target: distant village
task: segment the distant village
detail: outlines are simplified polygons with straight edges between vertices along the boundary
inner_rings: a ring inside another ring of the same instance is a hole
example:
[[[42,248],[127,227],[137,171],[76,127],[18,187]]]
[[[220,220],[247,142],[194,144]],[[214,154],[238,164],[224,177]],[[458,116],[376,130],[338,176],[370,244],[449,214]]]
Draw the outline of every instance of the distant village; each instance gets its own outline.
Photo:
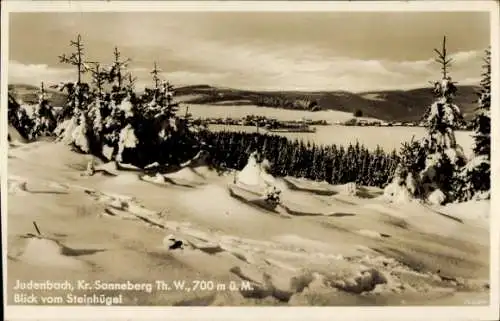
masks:
[[[211,125],[251,126],[267,129],[271,131],[286,131],[309,132],[315,132],[315,128],[311,126],[327,126],[331,125],[344,126],[378,127],[423,127],[426,125],[422,122],[394,122],[361,118],[355,117],[345,121],[341,121],[329,122],[325,120],[313,120],[305,118],[294,120],[289,120],[285,121],[258,115],[248,115],[241,118],[220,118],[215,117],[207,118],[198,118],[193,121],[198,124]],[[459,129],[463,130],[471,130],[472,124],[468,123]]]

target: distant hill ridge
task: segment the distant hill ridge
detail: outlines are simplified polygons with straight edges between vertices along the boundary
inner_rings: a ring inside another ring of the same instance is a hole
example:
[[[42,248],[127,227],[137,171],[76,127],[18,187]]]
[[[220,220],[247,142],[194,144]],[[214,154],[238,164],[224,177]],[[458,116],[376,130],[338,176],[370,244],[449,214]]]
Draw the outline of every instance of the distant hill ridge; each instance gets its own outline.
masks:
[[[176,95],[182,103],[217,105],[255,105],[287,109],[326,110],[333,110],[353,113],[357,111],[366,117],[371,117],[387,121],[418,121],[423,115],[425,110],[434,100],[431,88],[422,88],[407,90],[389,90],[355,93],[344,91],[257,91],[215,87],[208,85],[194,85],[176,88]],[[461,109],[466,119],[471,119],[476,106],[478,86],[458,86],[458,91],[455,102]],[[21,84],[9,84],[9,91],[14,90],[15,97],[27,103],[36,103],[38,99],[36,86]],[[66,97],[64,93],[49,89],[49,99],[54,106],[63,106]]]

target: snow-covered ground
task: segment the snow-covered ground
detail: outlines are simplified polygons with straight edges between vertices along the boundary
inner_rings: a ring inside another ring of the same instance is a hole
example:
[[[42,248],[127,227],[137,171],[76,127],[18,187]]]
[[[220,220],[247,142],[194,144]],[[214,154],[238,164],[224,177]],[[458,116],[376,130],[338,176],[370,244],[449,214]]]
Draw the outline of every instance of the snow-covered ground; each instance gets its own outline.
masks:
[[[281,190],[282,204],[274,209],[263,209],[258,192],[244,186],[238,179],[249,182],[256,173],[248,170],[242,175],[235,173],[218,174],[205,166],[187,166],[178,172],[164,175],[146,176],[130,168],[118,169],[112,164],[97,164],[95,176],[83,176],[90,156],[73,153],[64,145],[48,142],[13,144],[9,150],[8,233],[8,294],[12,304],[12,287],[16,280],[98,280],[116,282],[197,281],[215,285],[186,291],[123,291],[124,304],[167,305],[464,305],[466,300],[489,304],[489,202],[457,204],[432,209],[416,203],[390,204],[383,200],[381,189],[351,185],[337,186],[291,178],[273,180]],[[232,291],[219,285],[248,281],[254,290]],[[185,249],[169,249],[170,239],[183,240]],[[35,220],[43,237],[26,234],[37,234],[33,226]]]

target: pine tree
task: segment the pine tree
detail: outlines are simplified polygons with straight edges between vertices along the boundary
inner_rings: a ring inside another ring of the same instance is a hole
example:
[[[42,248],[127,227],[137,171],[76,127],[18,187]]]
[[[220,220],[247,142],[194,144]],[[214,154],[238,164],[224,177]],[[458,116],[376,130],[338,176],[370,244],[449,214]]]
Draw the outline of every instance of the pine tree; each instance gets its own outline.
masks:
[[[121,53],[116,46],[114,49],[114,61],[108,73],[110,82],[112,82],[114,87],[116,87],[120,89],[123,88],[123,83],[126,74],[125,70],[130,62],[130,59],[121,60]]]
[[[76,41],[70,41],[70,46],[74,47],[76,51],[70,54],[70,56],[66,56],[66,54],[60,55],[60,62],[70,64],[76,67],[77,71],[77,84],[80,84],[82,75],[86,72],[86,68],[84,58],[84,46],[81,37],[78,33]]]
[[[28,115],[25,108],[23,107],[21,103],[16,100],[16,95],[14,91],[9,89],[8,98],[8,120],[9,124],[13,126],[25,140],[31,140],[31,129],[33,126],[33,120]]]
[[[485,52],[482,77],[480,84],[480,90],[478,93],[478,105],[473,122],[474,128],[474,144],[473,149],[474,155],[461,172],[457,184],[457,190],[458,200],[465,201],[475,198],[484,199],[490,199],[490,175],[491,171],[490,167],[491,159],[491,124],[490,115],[491,93],[491,51],[489,47]]]
[[[149,133],[155,136],[147,138],[156,142],[158,147],[159,159],[160,163],[168,163],[174,165],[180,163],[183,155],[187,155],[193,144],[192,138],[188,130],[189,126],[186,121],[177,116],[179,105],[174,99],[174,88],[169,82],[162,80],[160,75],[161,71],[155,61],[154,67],[151,72],[154,88],[147,88],[142,98],[145,108],[145,116],[150,122],[153,131]]]
[[[127,78],[128,83],[127,84],[127,90],[130,92],[134,92],[135,90],[135,86],[137,79],[137,77],[132,77],[134,76],[130,73],[128,73]]]
[[[94,140],[100,144],[102,140],[104,119],[109,115],[109,102],[105,99],[106,97],[104,89],[104,86],[109,76],[107,72],[101,67],[100,63],[96,62],[90,62],[94,66],[89,69],[91,73],[91,83],[93,86],[93,98],[91,104],[89,104],[89,114],[91,121],[93,125],[92,128],[93,128]]]
[[[490,146],[491,140],[490,136],[491,126],[490,114],[491,96],[491,51],[489,48],[485,50],[485,54],[482,77],[480,84],[481,88],[479,94],[478,105],[478,109],[475,116],[474,123],[475,138],[474,153],[476,156],[482,155],[486,156],[489,161],[490,159],[491,150]]]
[[[91,122],[86,112],[91,99],[90,86],[86,83],[82,82],[82,75],[88,71],[88,66],[84,59],[84,46],[80,35],[78,35],[76,41],[71,41],[69,46],[74,47],[75,52],[71,53],[69,57],[64,54],[59,57],[61,63],[69,64],[75,67],[77,71],[77,83],[70,82],[58,84],[54,87],[62,91],[67,90],[67,101],[60,118],[61,122],[56,130],[56,133],[59,139],[68,144],[72,145],[81,151],[86,152],[90,152],[91,145],[89,141],[89,135],[92,131],[91,126]]]
[[[453,103],[453,99],[457,92],[457,89],[448,72],[452,59],[448,57],[446,47],[446,37],[444,37],[442,51],[435,49],[435,51],[438,55],[437,62],[441,64],[442,72],[442,81],[434,83],[434,92],[437,99],[430,107],[428,112],[424,120],[427,129],[428,135],[422,142],[422,146],[427,156],[425,166],[419,178],[422,182],[423,191],[427,196],[434,191],[439,191],[444,194],[445,200],[439,201],[451,201],[456,198],[453,185],[461,168],[465,163],[466,159],[462,149],[456,142],[454,130],[461,128],[464,123],[463,117],[458,106]]]
[[[43,81],[40,88],[38,104],[35,106],[33,114],[33,126],[31,130],[31,138],[34,139],[40,136],[51,136],[57,125],[56,121],[52,106],[50,105],[47,94],[45,88]]]
[[[456,199],[454,184],[461,168],[465,163],[465,157],[462,149],[456,142],[454,131],[462,126],[464,122],[459,107],[453,103],[453,99],[457,92],[457,88],[449,75],[449,70],[452,60],[448,55],[446,44],[446,38],[444,36],[442,50],[434,49],[438,56],[436,60],[441,66],[441,80],[433,83],[433,91],[436,97],[435,102],[429,106],[424,115],[423,120],[428,135],[420,141],[404,144],[401,150],[401,159],[395,171],[392,182],[385,191],[391,195],[395,191],[405,193],[404,199],[415,197],[425,199],[433,203],[442,203]]]

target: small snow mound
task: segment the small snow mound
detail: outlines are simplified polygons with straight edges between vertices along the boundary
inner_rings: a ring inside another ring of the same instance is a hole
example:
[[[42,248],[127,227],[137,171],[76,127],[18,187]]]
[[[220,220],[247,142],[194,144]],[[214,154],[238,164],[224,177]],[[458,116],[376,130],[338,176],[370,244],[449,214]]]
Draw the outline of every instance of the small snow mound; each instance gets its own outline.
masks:
[[[445,202],[446,198],[446,195],[439,189],[437,189],[432,192],[431,192],[427,198],[427,200],[430,204],[435,205],[441,205]]]
[[[34,237],[29,239],[23,252],[20,258],[23,261],[30,264],[41,266],[47,266],[69,268],[78,268],[82,267],[83,262],[80,261],[72,257],[65,256],[63,253],[63,247],[56,242],[52,240]]]

